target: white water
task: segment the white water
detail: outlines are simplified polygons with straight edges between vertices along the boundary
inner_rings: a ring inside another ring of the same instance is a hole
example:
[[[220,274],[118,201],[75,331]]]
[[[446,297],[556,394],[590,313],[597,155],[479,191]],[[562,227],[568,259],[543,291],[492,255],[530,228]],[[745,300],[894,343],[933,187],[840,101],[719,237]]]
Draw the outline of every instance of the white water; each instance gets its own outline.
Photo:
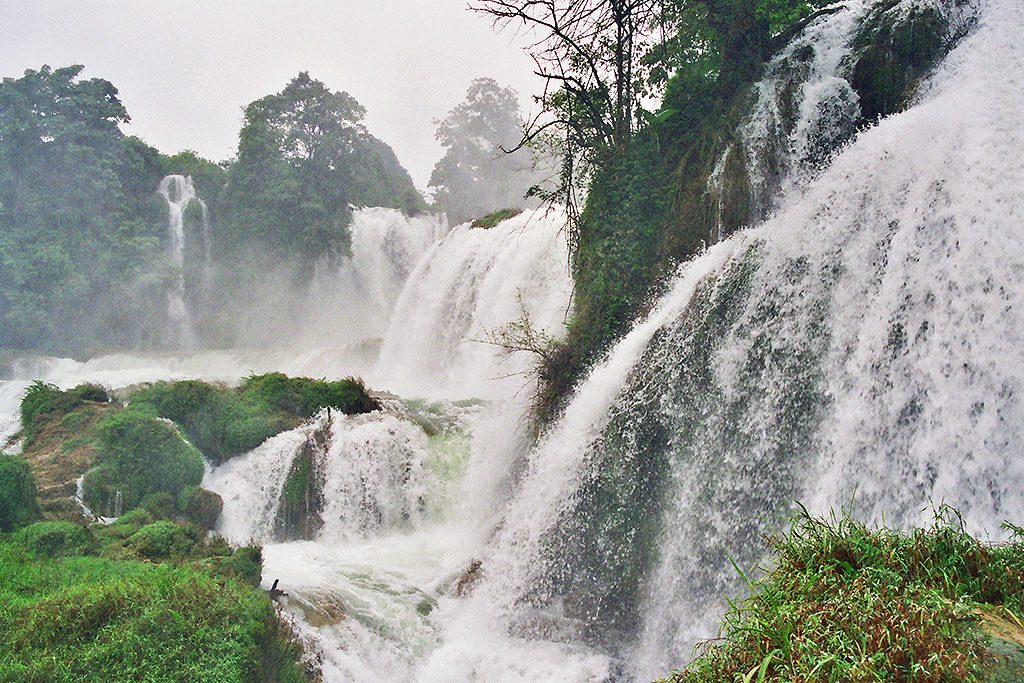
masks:
[[[490,229],[475,229],[467,225],[457,227],[436,245],[411,274],[392,315],[375,375],[400,394],[481,397],[509,396],[509,386],[513,391],[528,384],[522,373],[529,368],[529,353],[520,352],[506,359],[499,348],[489,343],[490,335],[525,317],[541,333],[557,337],[563,326],[571,288],[567,267],[567,251],[563,215],[525,212]]]
[[[859,2],[815,25],[814,74],[799,121],[786,141],[770,140],[772,108],[763,106],[747,126],[748,143],[782,144],[793,164],[778,182],[783,198],[764,200],[779,209],[765,224],[728,238],[682,268],[665,295],[579,386],[562,419],[528,450],[519,381],[491,381],[528,363],[522,356],[506,366],[492,349],[466,341],[521,314],[518,292],[535,323],[555,330],[567,305],[557,225],[522,218],[488,232],[457,228],[427,248],[394,301],[374,384],[422,394],[503,396],[496,411],[466,414],[450,404],[435,412],[459,427],[430,439],[410,424],[417,408],[392,405],[384,413],[332,422],[330,445],[322,454],[331,499],[315,541],[266,544],[266,583],[281,577],[300,631],[321,654],[326,681],[555,681],[649,680],[685,662],[695,640],[713,636],[727,596],[739,591],[728,555],[748,566],[761,558],[760,533],[778,526],[790,500],[802,500],[817,514],[855,500],[857,515],[904,526],[928,521],[931,503],[957,505],[975,532],[994,532],[1001,520],[1023,520],[1024,364],[1024,197],[1024,48],[1017,0],[990,0],[980,28],[948,57],[909,110],[861,134],[828,163],[810,153],[818,129],[834,141],[848,119],[848,90],[838,81],[853,19],[866,8]],[[323,348],[302,355],[229,352],[150,358],[112,357],[45,370],[61,385],[96,377],[116,386],[161,376],[237,378],[251,369],[306,368],[303,374],[345,374],[345,353]],[[323,417],[209,473],[206,482],[226,498],[221,530],[236,539],[271,539],[280,491],[295,455]],[[646,509],[658,482],[653,542],[635,530],[644,523],[605,515]],[[623,579],[647,541],[656,551],[635,594]],[[473,559],[482,560],[482,577],[470,594],[457,598],[452,586]],[[638,484],[631,478],[651,460],[657,472]],[[384,302],[396,289],[380,285]]]
[[[197,342],[192,319],[186,300],[187,295],[185,281],[185,212],[194,199],[200,205],[202,235],[205,242],[203,248],[208,257],[210,247],[207,205],[197,196],[191,177],[176,175],[168,175],[159,184],[158,192],[166,202],[168,209],[168,253],[172,263],[176,270],[174,285],[167,292],[167,315],[170,327],[169,334],[174,347],[187,350],[195,347]]]

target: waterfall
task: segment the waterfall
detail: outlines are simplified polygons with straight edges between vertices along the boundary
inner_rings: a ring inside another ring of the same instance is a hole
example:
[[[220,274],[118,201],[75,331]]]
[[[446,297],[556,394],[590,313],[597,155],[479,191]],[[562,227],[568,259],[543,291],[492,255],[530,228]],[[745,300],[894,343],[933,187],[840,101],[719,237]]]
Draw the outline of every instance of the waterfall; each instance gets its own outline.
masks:
[[[410,275],[398,299],[386,333],[376,374],[402,395],[508,396],[508,386],[521,387],[527,382],[522,376],[529,363],[528,354],[520,353],[506,359],[490,338],[511,323],[527,319],[536,331],[556,337],[562,329],[571,289],[567,268],[564,215],[526,212],[488,229],[459,225],[438,242]]]
[[[171,346],[182,349],[195,348],[196,339],[191,315],[188,309],[186,283],[186,213],[194,201],[199,208],[200,237],[203,241],[202,252],[205,264],[209,264],[210,246],[210,230],[207,206],[197,195],[191,177],[179,175],[168,175],[161,181],[158,191],[168,206],[168,254],[176,270],[174,284],[167,293],[167,316],[171,326],[170,333]]]
[[[859,134],[795,193],[784,194],[777,212],[761,226],[740,232],[682,267],[669,291],[578,388],[563,417],[529,454],[525,475],[484,560],[485,580],[464,609],[475,618],[498,620],[500,630],[520,637],[590,644],[620,661],[619,677],[646,681],[686,661],[696,641],[713,636],[726,598],[742,590],[729,558],[749,567],[763,558],[761,535],[783,525],[792,500],[804,501],[816,515],[848,505],[863,519],[904,526],[928,522],[931,506],[944,502],[958,507],[975,533],[997,535],[1000,521],[1024,518],[1020,445],[1024,439],[1024,303],[1022,294],[1024,217],[1024,57],[1016,2],[990,2],[978,27],[919,88],[914,106]],[[481,662],[451,642],[434,655],[465,671]],[[841,12],[823,21],[818,32],[846,35],[850,17]],[[844,107],[816,107],[819,116],[848,120]],[[844,88],[834,82],[825,89],[845,101]]]

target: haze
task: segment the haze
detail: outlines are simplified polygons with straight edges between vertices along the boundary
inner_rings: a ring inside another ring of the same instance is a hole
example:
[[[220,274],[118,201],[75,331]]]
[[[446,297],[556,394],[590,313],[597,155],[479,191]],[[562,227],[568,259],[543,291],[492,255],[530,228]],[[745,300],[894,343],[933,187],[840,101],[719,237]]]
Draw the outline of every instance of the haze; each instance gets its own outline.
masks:
[[[279,2],[231,0],[216,2],[181,0],[171,3],[37,0],[33,2],[0,0],[0,45],[0,75],[18,77],[25,69],[79,63],[86,65],[85,77],[102,77],[114,83],[133,120],[126,130],[168,154],[190,148],[215,161],[234,155],[245,103],[281,89],[297,72],[306,70],[335,90],[347,90],[367,108],[366,124],[372,133],[391,145],[419,188],[425,188],[432,168],[443,151],[434,139],[434,121],[462,100],[471,78],[487,75],[518,91],[525,112],[530,108],[530,92],[536,85],[529,60],[515,43],[515,35],[494,33],[488,20],[467,10],[465,0],[358,0]]]

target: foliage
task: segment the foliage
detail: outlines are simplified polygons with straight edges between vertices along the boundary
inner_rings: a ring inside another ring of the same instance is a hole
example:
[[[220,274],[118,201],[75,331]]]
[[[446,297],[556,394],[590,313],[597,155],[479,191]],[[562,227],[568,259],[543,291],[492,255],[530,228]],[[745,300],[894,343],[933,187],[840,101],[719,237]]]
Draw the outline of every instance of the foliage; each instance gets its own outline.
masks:
[[[95,549],[95,541],[87,529],[81,525],[63,521],[42,521],[30,525],[21,529],[13,536],[13,540],[31,550],[38,555],[48,557],[59,557],[91,554]]]
[[[54,385],[37,380],[28,387],[20,405],[20,416],[23,434],[29,443],[34,436],[42,418],[57,415],[66,415],[86,401],[107,403],[110,399],[104,387],[93,384],[82,384],[64,392]]]
[[[159,226],[144,208],[145,198],[139,193],[157,159],[143,142],[125,138],[117,126],[130,120],[114,86],[103,79],[79,79],[82,65],[27,71],[20,79],[4,78],[0,85],[0,347],[84,352],[102,345],[137,343],[153,331],[146,327],[149,290],[134,278],[151,270],[160,253]]]
[[[501,86],[491,78],[478,78],[473,80],[466,94],[466,99],[449,112],[446,118],[434,122],[438,125],[435,137],[445,149],[445,155],[434,165],[429,184],[434,190],[434,206],[446,213],[453,224],[458,224],[505,207],[522,207],[528,191],[535,181],[534,166],[529,149],[516,149],[522,137],[524,124],[519,113],[519,105],[515,91]]]
[[[176,428],[165,420],[143,411],[128,409],[108,415],[99,422],[96,429],[97,444],[96,467],[88,474],[84,483],[86,503],[96,510],[107,510],[116,490],[122,492],[124,508],[134,507],[149,493],[164,493],[172,496],[171,501],[187,486],[200,484],[203,474],[203,458],[197,450],[182,439]]]
[[[38,517],[38,507],[36,499],[36,484],[28,463],[19,457],[0,454],[0,532],[10,531],[19,527]]]
[[[369,135],[361,121],[366,111],[349,93],[332,91],[304,71],[290,81],[282,91],[254,101],[245,108],[245,122],[240,134],[237,161],[229,167],[222,203],[221,250],[239,255],[241,246],[270,248],[278,257],[296,258],[305,265],[324,255],[344,249],[348,242],[349,205],[378,204],[415,212],[423,209],[423,201],[388,146]]]
[[[523,209],[516,209],[505,208],[496,211],[476,219],[471,222],[471,227],[476,228],[482,228],[487,229],[492,228],[503,222],[521,214]]]
[[[189,529],[167,520],[160,520],[142,527],[127,539],[127,545],[142,557],[151,560],[161,560],[188,555],[196,544],[197,540],[195,529]]]
[[[272,436],[296,426],[322,408],[329,406],[350,414],[369,412],[379,407],[359,380],[349,379],[331,382],[306,378],[290,378],[278,372],[247,377],[237,390],[196,380],[172,382],[158,382],[137,391],[132,397],[132,405],[173,421],[181,426],[191,442],[208,458],[216,463],[251,450]]]
[[[279,625],[271,602],[262,593],[237,580],[218,575],[205,566],[177,566],[91,557],[43,558],[15,544],[0,542],[0,637],[7,645],[0,654],[0,680],[46,681],[171,680],[189,682],[279,681],[296,683],[305,679],[297,661],[301,651]]]
[[[1002,546],[984,545],[965,532],[954,512],[942,509],[932,527],[904,533],[884,528],[872,529],[850,518],[822,520],[803,515],[795,520],[789,533],[773,541],[776,558],[766,577],[749,582],[754,595],[734,606],[724,621],[722,636],[685,670],[670,677],[673,683],[749,680],[768,681],[981,681],[986,638],[980,627],[983,610],[995,606],[1019,622],[1024,613],[1024,537]]]

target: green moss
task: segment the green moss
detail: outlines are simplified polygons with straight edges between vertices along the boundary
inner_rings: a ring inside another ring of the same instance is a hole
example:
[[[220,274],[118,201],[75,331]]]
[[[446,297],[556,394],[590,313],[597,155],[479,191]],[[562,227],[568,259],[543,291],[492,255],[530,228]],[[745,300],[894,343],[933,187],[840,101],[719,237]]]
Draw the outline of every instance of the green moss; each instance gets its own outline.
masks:
[[[506,208],[491,213],[485,216],[476,219],[471,222],[471,227],[487,229],[492,228],[503,222],[521,214],[524,210],[517,208]]]
[[[868,122],[900,111],[906,104],[913,84],[930,70],[950,48],[947,40],[949,21],[935,6],[912,7],[906,15],[899,10],[897,0],[888,0],[875,7],[865,20],[854,47],[857,55],[850,80],[860,99],[862,115]]]
[[[95,540],[85,527],[68,522],[58,521],[45,521],[32,524],[19,530],[13,537],[14,541],[26,547],[41,556],[48,557],[60,557],[92,554],[95,550]]]
[[[67,415],[86,401],[106,403],[110,400],[106,390],[95,384],[83,384],[64,392],[57,387],[37,380],[27,389],[20,406],[21,428],[29,446],[38,429],[40,421],[45,417],[52,415]]]
[[[872,529],[851,519],[827,520],[798,517],[788,534],[774,540],[775,560],[763,579],[750,581],[753,595],[736,606],[726,618],[721,639],[687,668],[668,679],[674,683],[698,683],[743,680],[776,681],[972,681],[989,680],[991,618],[987,616],[993,609],[1019,624],[1024,612],[1024,536],[1002,546],[983,545],[964,531],[954,514],[944,513],[931,528],[904,533],[888,529]]]

